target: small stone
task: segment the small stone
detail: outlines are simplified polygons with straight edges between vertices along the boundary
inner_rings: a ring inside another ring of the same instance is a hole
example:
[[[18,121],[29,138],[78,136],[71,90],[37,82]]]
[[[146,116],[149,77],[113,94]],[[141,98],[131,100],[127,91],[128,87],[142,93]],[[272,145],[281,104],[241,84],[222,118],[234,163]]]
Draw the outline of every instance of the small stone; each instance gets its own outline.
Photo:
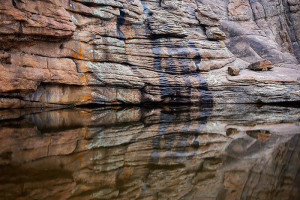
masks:
[[[232,76],[236,76],[239,75],[240,71],[240,69],[238,68],[232,67],[228,67],[228,74]]]
[[[236,128],[228,128],[226,131],[226,135],[229,136],[237,135],[239,132]]]
[[[271,132],[267,130],[248,130],[247,132],[246,130],[246,134],[253,138],[260,140],[268,140],[271,135]]]
[[[263,60],[261,61],[260,61],[253,63],[247,67],[250,68],[248,69],[255,71],[266,71],[271,69],[274,68],[274,67],[270,61],[268,60]]]
[[[217,27],[206,27],[206,34],[208,38],[208,39],[215,40],[225,40],[226,38],[226,34]]]
[[[0,51],[0,64],[1,62],[7,64],[11,64],[11,58],[10,54],[6,53],[8,52]]]

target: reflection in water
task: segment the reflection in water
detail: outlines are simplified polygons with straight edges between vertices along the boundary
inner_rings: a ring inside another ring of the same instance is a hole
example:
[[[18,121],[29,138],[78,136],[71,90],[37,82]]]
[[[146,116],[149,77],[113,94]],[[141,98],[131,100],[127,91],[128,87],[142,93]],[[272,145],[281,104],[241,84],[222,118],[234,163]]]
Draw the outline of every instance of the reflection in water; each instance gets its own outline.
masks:
[[[229,199],[300,199],[300,193],[300,122],[300,108],[242,105],[217,105],[213,107],[179,107],[145,108],[134,107],[130,108],[117,108],[46,110],[0,110],[0,196],[4,199]]]

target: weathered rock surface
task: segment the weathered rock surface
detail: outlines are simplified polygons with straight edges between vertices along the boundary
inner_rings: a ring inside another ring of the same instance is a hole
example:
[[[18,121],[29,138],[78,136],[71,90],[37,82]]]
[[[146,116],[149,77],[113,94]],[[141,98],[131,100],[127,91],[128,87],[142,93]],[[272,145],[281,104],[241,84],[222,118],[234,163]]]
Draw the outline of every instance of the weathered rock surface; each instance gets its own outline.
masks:
[[[213,107],[197,107],[131,108],[122,109],[116,108],[56,110],[20,109],[0,110],[0,195],[2,199],[163,199],[281,199],[299,199],[300,145],[300,108],[245,105],[217,105]]]
[[[275,1],[205,0],[162,1],[138,0],[60,0],[34,1],[11,0],[1,2],[0,9],[0,108],[33,107],[48,107],[72,104],[135,104],[156,102],[173,103],[239,103],[300,101],[300,69],[299,65],[300,53],[299,43],[300,39],[300,27],[299,23],[300,13],[299,2],[294,0]],[[276,68],[271,72],[265,72],[263,77],[248,70],[247,66],[261,60],[270,60]],[[240,68],[242,76],[234,78],[227,75],[226,70],[228,66]]]

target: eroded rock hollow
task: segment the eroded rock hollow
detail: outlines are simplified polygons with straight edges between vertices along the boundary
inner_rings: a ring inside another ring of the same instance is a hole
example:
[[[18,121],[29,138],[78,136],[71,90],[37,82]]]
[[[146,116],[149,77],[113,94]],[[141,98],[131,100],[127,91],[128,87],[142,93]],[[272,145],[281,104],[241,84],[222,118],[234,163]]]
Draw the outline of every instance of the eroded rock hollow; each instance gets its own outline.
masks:
[[[135,104],[156,102],[171,103],[226,103],[287,102],[300,100],[300,46],[300,2],[296,0],[174,0],[25,0],[1,0],[0,9],[0,108],[32,107],[91,104]],[[269,60],[273,65],[271,70],[263,71],[251,71],[247,66],[260,60]],[[227,72],[228,67],[235,67],[241,70],[238,76],[230,76]]]

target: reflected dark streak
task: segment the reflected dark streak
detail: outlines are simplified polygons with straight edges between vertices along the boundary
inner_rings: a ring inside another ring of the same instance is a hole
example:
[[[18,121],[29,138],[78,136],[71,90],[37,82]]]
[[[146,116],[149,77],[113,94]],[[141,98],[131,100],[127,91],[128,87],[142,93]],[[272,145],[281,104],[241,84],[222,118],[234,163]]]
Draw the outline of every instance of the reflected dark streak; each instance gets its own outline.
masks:
[[[81,108],[39,112],[29,110],[22,112],[10,110],[1,110],[0,115],[0,130],[0,196],[4,199],[62,199],[144,199],[152,197],[162,199],[206,199],[208,195],[214,199],[222,198],[229,199],[257,199],[261,198],[278,200],[285,199],[299,199],[300,144],[299,135],[300,108],[265,106],[259,107],[251,105],[216,105],[213,111],[211,107],[179,106],[158,108],[138,107],[110,109],[106,108],[92,109]],[[52,132],[45,132],[48,128]]]

